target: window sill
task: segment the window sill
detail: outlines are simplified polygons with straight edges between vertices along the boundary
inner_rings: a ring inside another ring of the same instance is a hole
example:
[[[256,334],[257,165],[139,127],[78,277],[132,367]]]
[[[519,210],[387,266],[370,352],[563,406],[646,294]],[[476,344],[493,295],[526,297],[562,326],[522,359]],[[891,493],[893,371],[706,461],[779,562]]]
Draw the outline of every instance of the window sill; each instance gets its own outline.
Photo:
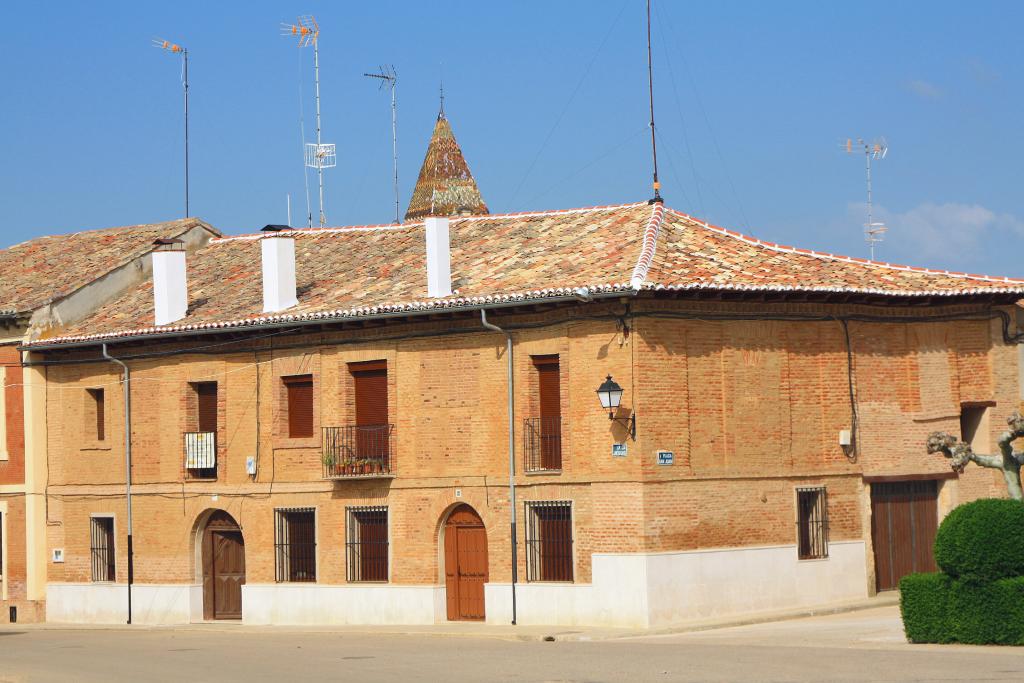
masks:
[[[390,580],[376,581],[367,580],[363,581],[347,581],[346,583],[349,585],[386,585],[390,584]]]
[[[798,562],[819,562],[826,561],[830,559],[827,555],[823,557],[816,557],[798,558]]]
[[[105,442],[95,442],[86,442],[79,447],[79,451],[110,451],[113,447]]]
[[[539,470],[534,470],[526,471],[523,473],[527,476],[560,475],[564,472],[561,469],[543,469]]]

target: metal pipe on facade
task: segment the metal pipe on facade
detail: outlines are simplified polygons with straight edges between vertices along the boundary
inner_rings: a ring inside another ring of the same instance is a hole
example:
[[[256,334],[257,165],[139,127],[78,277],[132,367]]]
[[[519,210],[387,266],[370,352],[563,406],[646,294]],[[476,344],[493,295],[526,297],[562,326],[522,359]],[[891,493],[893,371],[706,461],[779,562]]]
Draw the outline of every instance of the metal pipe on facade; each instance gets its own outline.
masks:
[[[125,455],[126,479],[127,531],[127,565],[128,569],[127,584],[127,605],[128,609],[127,624],[132,624],[132,609],[133,559],[131,478],[132,465],[131,448],[131,413],[130,390],[130,371],[128,366],[120,360],[109,355],[107,349],[107,343],[102,344],[102,355],[108,360],[121,366],[124,372],[123,381],[124,388]]]
[[[515,434],[514,411],[514,380],[513,343],[511,333],[487,321],[486,309],[481,308],[481,323],[487,329],[504,334],[507,342],[506,353],[507,358],[508,388],[507,404],[508,408],[508,444],[509,452],[508,456],[511,545],[511,562],[512,576],[511,580],[512,602],[512,625],[516,625],[517,619],[516,596],[516,587],[518,575],[517,550],[517,526],[515,484]]]

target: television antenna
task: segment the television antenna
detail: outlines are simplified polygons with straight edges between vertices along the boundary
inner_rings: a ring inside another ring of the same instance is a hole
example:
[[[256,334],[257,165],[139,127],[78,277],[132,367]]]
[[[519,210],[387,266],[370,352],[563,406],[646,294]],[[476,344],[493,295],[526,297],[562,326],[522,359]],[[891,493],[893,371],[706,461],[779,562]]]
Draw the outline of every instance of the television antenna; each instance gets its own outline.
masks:
[[[392,124],[393,152],[394,178],[394,197],[396,216],[395,220],[396,224],[401,223],[398,186],[397,128],[396,109],[396,96],[397,74],[392,64],[379,67],[379,73],[363,73],[364,76],[380,80],[380,89],[386,85],[390,86],[391,96]]]
[[[161,39],[153,39],[153,46],[172,54],[181,54],[183,65],[182,77],[184,96],[184,181],[185,203],[185,217],[190,217],[189,202],[189,133],[188,110],[188,50],[183,46]]]
[[[336,167],[336,151],[335,144],[326,144],[321,142],[321,125],[318,46],[319,27],[313,15],[303,15],[298,17],[296,24],[282,24],[282,35],[297,38],[299,48],[312,45],[314,56],[314,69],[316,117],[316,143],[304,143],[304,167],[317,169],[319,188],[319,225],[323,228],[326,224],[324,200],[323,169]]]
[[[887,228],[883,222],[875,221],[873,217],[872,188],[872,177],[871,172],[872,160],[881,160],[886,157],[888,150],[887,144],[884,138],[878,138],[874,141],[869,143],[860,138],[855,139],[847,138],[843,145],[846,152],[850,154],[863,152],[865,156],[867,197],[867,221],[864,226],[865,241],[869,244],[870,259],[875,260],[875,245],[883,241]]]

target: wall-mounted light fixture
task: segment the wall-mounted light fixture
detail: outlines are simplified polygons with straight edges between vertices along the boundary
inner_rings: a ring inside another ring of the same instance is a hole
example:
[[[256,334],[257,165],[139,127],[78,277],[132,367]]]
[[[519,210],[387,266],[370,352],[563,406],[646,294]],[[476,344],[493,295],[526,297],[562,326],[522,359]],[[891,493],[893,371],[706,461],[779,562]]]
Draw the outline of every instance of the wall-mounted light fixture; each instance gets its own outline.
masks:
[[[635,413],[631,413],[629,418],[619,418],[615,416],[615,412],[620,406],[623,390],[621,386],[612,379],[611,375],[607,375],[606,379],[597,390],[602,407],[608,411],[609,419],[623,424],[627,429],[631,438],[636,440],[636,420]]]

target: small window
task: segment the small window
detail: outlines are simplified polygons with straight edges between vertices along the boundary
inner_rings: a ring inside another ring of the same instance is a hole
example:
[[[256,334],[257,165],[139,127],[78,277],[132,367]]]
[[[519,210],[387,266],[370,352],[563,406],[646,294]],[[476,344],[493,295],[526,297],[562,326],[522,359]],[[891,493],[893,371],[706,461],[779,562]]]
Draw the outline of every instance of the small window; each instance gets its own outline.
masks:
[[[981,405],[963,405],[961,408],[960,423],[961,439],[972,447],[975,452],[985,453],[991,450],[987,432],[988,428],[988,407]]]
[[[359,507],[348,509],[347,540],[347,581],[352,582],[388,582],[388,511],[386,507]]]
[[[312,375],[300,375],[283,378],[287,394],[287,426],[289,438],[306,438],[314,436],[313,429],[313,382]]]
[[[526,536],[528,581],[546,581],[569,582],[573,581],[572,505],[570,501],[554,501],[552,502],[531,502],[526,504]]]
[[[798,526],[798,553],[799,559],[822,559],[828,557],[828,523],[826,490],[823,486],[816,488],[797,488]]]
[[[93,436],[96,441],[105,441],[105,394],[104,389],[95,388],[97,389],[87,389],[87,429]]]
[[[276,582],[316,582],[316,553],[315,510],[311,508],[275,509],[275,532]]]
[[[217,473],[218,386],[216,382],[191,383],[193,413],[190,420],[192,427],[197,431],[185,433],[186,479],[217,479]]]
[[[91,517],[91,574],[93,582],[113,582],[115,578],[114,518],[110,517]]]

